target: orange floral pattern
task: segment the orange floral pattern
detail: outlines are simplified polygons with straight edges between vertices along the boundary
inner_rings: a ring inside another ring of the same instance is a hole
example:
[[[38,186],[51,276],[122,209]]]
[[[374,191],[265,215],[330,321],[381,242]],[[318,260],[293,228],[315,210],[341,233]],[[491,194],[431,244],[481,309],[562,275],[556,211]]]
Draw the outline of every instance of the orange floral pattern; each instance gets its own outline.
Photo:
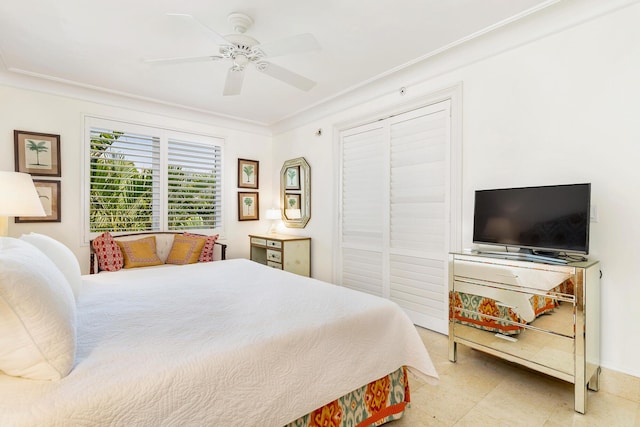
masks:
[[[365,397],[365,402],[370,413],[374,413],[379,411],[383,408],[387,406],[387,399],[391,385],[388,377],[384,377],[367,385]]]
[[[311,413],[309,427],[340,427],[342,423],[343,412],[337,400],[330,403],[316,410]]]
[[[479,313],[489,316],[496,317],[500,316],[500,310],[497,306],[495,300],[487,298],[483,298],[480,303],[478,309]],[[495,321],[489,317],[484,316],[481,318],[485,321]]]
[[[401,418],[407,405],[410,401],[409,386],[406,367],[402,367],[392,373],[372,382],[286,425],[285,427],[368,427],[374,425],[378,426],[390,421]]]

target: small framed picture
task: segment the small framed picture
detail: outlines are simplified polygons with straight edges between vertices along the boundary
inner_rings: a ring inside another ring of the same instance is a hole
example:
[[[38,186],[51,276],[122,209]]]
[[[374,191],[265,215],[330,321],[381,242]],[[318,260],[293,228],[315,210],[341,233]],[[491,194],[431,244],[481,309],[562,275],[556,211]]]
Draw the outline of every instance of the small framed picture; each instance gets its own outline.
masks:
[[[300,166],[293,166],[287,168],[285,172],[285,190],[300,190]]]
[[[242,188],[259,189],[259,163],[258,161],[243,159],[238,159],[238,187]]]
[[[40,217],[29,217],[23,216],[15,217],[15,223],[34,222],[61,222],[61,185],[60,181],[46,180],[35,180],[34,178],[33,182],[45,212],[46,216]]]
[[[285,193],[285,202],[286,206],[285,209],[300,209],[300,194]]]
[[[253,220],[259,220],[259,192],[238,192],[238,221]]]
[[[15,158],[15,171],[28,173],[34,176],[40,176],[61,177],[61,172],[60,135],[31,132],[27,131],[14,130]]]

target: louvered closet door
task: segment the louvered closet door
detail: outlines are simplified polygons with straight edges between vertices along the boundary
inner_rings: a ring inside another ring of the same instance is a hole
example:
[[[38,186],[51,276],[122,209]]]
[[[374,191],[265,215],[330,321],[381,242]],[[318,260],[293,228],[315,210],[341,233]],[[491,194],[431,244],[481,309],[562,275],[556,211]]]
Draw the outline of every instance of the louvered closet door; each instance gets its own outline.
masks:
[[[447,286],[446,263],[448,251],[449,221],[449,154],[450,126],[449,101],[390,118],[390,201],[389,276],[390,298],[404,309],[415,324],[444,332],[447,325]]]
[[[389,195],[386,184],[388,179],[384,172],[388,163],[388,129],[377,124],[363,126],[343,134],[341,147],[342,161],[341,185],[342,189],[341,208],[341,283],[348,287],[383,297],[383,249],[385,242],[384,230],[387,220],[385,194]]]
[[[436,104],[343,132],[341,136],[341,193],[339,270],[338,281],[345,286],[386,297],[396,302],[404,309],[415,324],[445,333],[447,329],[447,254],[449,250],[450,172],[450,101],[444,101]]]

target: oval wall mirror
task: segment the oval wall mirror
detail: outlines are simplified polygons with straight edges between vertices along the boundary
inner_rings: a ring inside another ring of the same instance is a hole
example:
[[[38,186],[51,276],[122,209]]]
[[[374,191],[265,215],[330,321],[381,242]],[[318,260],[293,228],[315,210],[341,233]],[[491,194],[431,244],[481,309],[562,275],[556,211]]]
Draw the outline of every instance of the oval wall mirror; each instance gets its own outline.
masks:
[[[281,170],[280,184],[281,190],[281,198],[280,203],[282,220],[286,227],[297,228],[304,228],[307,224],[310,218],[310,166],[303,157],[297,158],[285,161]]]

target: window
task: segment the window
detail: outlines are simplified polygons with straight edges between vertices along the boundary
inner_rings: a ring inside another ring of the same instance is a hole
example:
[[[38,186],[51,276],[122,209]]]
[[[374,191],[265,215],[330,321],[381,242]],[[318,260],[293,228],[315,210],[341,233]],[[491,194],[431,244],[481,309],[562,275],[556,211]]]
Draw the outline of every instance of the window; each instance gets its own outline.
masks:
[[[204,230],[222,229],[222,196],[221,173],[222,139],[124,123],[87,117],[86,130],[88,150],[87,227],[88,234],[106,232]]]

